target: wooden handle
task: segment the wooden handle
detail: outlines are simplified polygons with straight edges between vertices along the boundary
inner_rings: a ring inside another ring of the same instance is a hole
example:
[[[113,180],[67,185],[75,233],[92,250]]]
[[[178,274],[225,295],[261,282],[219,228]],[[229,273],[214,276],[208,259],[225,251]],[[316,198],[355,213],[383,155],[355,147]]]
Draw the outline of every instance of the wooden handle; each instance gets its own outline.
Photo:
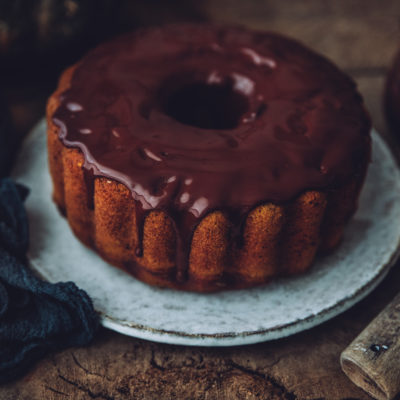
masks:
[[[400,293],[394,299],[341,354],[340,362],[343,370],[348,377],[358,386],[375,398],[381,400],[386,400],[393,399],[400,391]]]

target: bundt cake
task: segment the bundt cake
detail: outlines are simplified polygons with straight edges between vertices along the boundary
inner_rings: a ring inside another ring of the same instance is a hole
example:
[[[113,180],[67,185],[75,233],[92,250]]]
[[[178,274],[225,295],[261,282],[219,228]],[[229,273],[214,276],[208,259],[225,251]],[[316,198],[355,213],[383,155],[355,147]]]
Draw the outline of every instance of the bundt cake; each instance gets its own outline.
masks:
[[[302,273],[310,267],[318,251],[331,251],[339,244],[346,223],[355,211],[370,157],[370,120],[352,80],[326,59],[295,41],[273,33],[252,31],[244,28],[185,24],[142,30],[119,37],[99,46],[63,73],[56,91],[49,99],[47,108],[49,165],[54,188],[53,197],[60,210],[65,214],[74,233],[83,243],[97,251],[104,259],[149,284],[195,291],[211,291],[260,285],[278,276]]]

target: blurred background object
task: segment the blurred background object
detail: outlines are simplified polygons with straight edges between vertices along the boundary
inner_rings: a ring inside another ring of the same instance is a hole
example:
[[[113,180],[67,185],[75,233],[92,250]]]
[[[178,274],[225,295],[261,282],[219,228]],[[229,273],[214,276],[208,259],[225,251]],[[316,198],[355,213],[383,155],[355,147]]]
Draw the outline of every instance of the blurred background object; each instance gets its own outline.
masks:
[[[43,72],[58,69],[77,60],[90,47],[119,33],[131,30],[139,26],[144,26],[190,20],[195,21],[203,20],[193,7],[194,2],[178,0],[164,2],[157,0],[150,0],[145,2],[124,0],[117,1],[109,0],[38,0],[30,2],[22,0],[2,0],[0,4],[0,55],[2,63],[2,69],[15,75],[22,72],[30,74]]]
[[[18,144],[17,140],[17,136],[14,131],[11,116],[7,105],[5,101],[1,92],[0,93],[0,178],[4,177],[9,173],[11,166]]]
[[[400,49],[399,49],[387,77],[385,96],[385,113],[393,133],[397,139],[400,139]]]
[[[2,68],[7,68],[14,71],[32,69],[32,65],[37,66],[44,64],[40,57],[49,56],[57,63],[69,61],[68,56],[84,49],[103,37],[107,37],[107,29],[104,29],[104,22],[107,15],[111,21],[117,11],[110,0],[38,0],[29,2],[21,0],[3,0],[0,4],[0,54],[2,58]]]

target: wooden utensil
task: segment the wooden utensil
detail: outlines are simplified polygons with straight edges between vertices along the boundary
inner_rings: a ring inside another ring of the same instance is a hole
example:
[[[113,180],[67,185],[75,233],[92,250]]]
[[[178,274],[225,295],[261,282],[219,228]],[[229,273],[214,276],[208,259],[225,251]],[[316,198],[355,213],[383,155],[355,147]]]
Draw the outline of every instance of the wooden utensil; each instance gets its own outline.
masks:
[[[353,382],[378,400],[389,400],[394,398],[400,391],[400,293],[393,300],[361,333],[342,353],[340,359],[342,368],[345,373]]]

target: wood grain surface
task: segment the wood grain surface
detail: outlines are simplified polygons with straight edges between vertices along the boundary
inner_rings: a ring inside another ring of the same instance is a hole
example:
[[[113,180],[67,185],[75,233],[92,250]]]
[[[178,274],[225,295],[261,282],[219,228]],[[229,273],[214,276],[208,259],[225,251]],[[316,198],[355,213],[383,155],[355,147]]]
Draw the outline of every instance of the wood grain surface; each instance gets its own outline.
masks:
[[[341,370],[339,360],[340,354],[373,318],[397,294],[400,271],[398,264],[381,285],[366,299],[342,315],[316,328],[282,340],[242,347],[224,348],[195,348],[158,344],[127,337],[102,329],[93,344],[86,348],[74,348],[46,357],[23,378],[0,388],[0,399],[78,399],[288,399],[371,399],[368,395],[351,383]],[[386,73],[392,58],[400,44],[400,2],[396,0],[331,0],[282,1],[240,0],[173,1],[160,4],[153,0],[148,2],[130,2],[123,15],[123,23],[127,24],[132,16],[138,25],[187,20],[205,20],[226,23],[242,24],[253,28],[279,31],[294,37],[332,59],[356,80],[364,97],[376,128],[391,144],[393,151],[398,152],[398,146],[386,126],[382,111],[382,95]],[[7,89],[8,98],[17,124],[21,132],[25,132],[44,112],[44,102],[54,82],[35,89],[35,83]]]

